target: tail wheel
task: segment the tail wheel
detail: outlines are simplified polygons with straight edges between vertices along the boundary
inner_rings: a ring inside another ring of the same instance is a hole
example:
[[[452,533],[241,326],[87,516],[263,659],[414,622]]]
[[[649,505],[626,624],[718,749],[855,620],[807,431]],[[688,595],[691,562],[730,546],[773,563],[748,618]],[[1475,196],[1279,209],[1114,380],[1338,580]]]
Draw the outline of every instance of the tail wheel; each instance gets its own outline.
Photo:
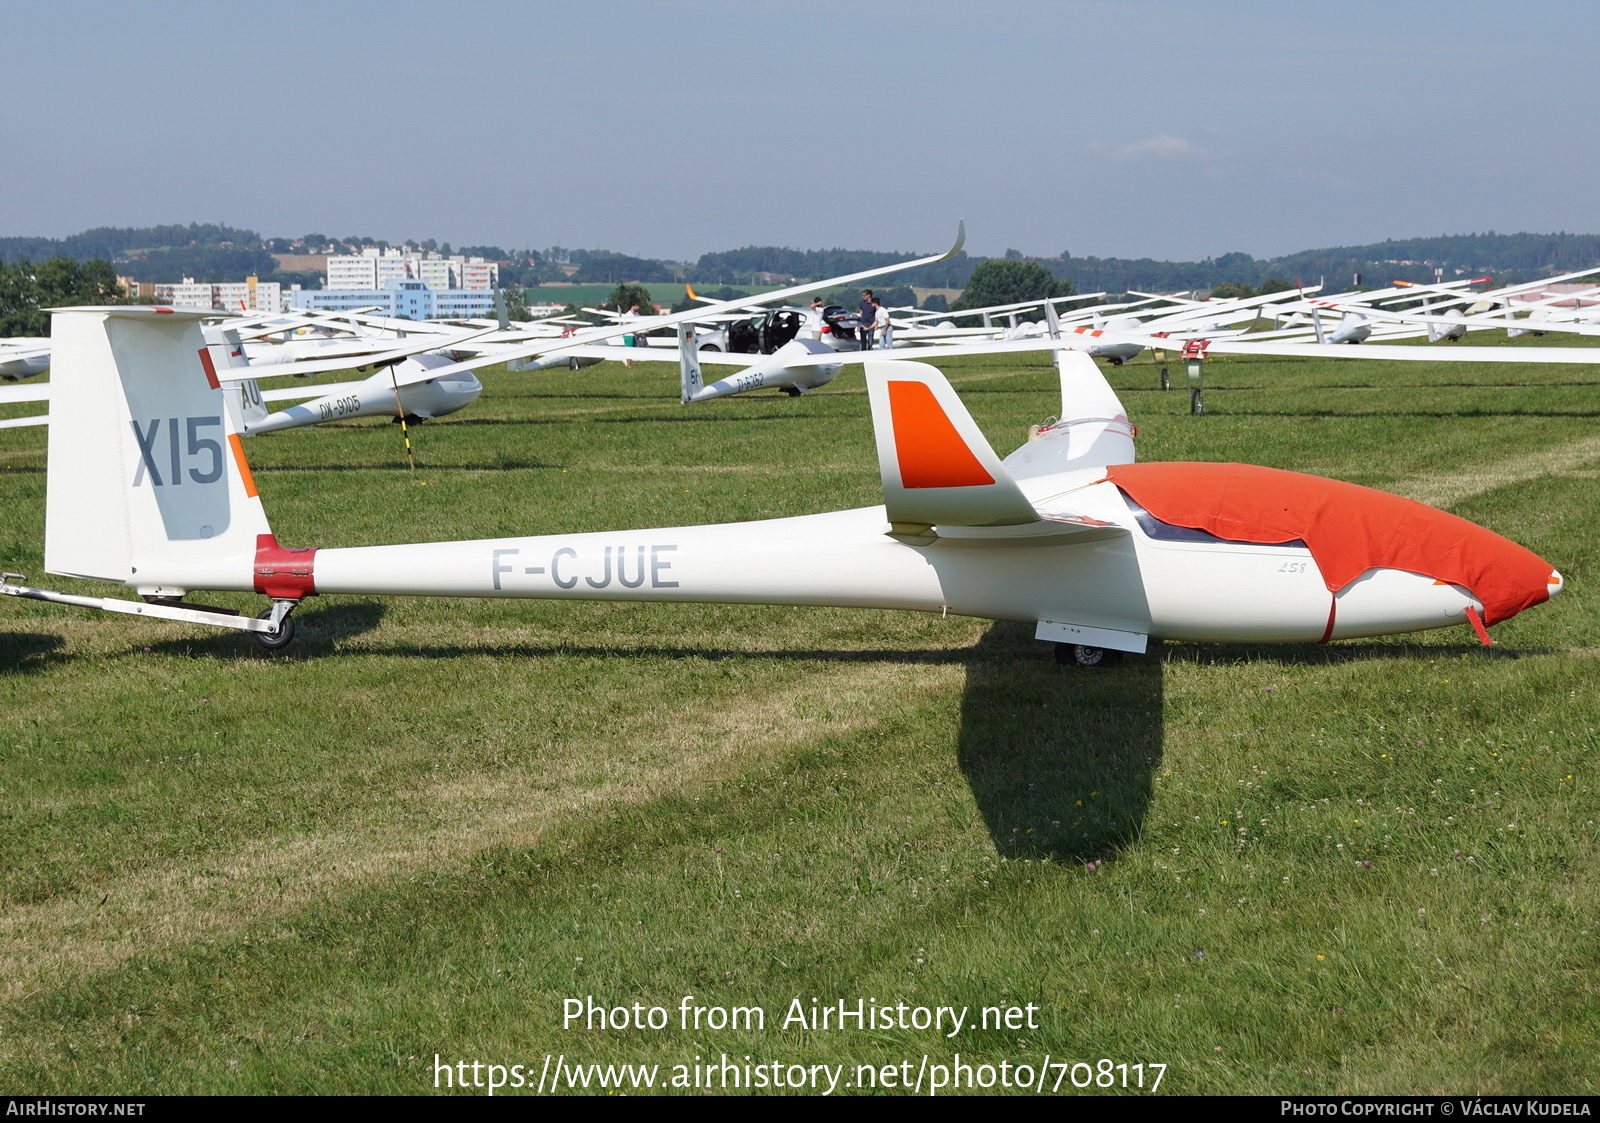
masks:
[[[1079,644],[1057,643],[1055,647],[1055,661],[1061,665],[1089,668],[1112,666],[1122,662],[1123,651]]]
[[[269,650],[280,650],[288,646],[295,639],[297,628],[292,613],[281,619],[277,633],[251,632],[258,644]],[[258,614],[258,619],[270,619],[274,611],[270,608]]]

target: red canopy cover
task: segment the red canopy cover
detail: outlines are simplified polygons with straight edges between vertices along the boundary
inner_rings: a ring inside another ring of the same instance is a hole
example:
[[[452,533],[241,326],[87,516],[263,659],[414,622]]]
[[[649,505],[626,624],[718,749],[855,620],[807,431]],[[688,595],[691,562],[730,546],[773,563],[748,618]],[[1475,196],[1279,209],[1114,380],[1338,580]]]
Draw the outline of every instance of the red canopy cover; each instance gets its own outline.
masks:
[[[1467,588],[1483,603],[1486,623],[1494,624],[1548,598],[1552,567],[1531,551],[1465,519],[1400,496],[1336,480],[1245,464],[1194,462],[1123,464],[1107,468],[1107,477],[1154,517],[1166,523],[1203,530],[1219,537],[1268,544],[1305,540],[1330,590],[1336,593],[1371,568],[1388,568],[1417,573]]]

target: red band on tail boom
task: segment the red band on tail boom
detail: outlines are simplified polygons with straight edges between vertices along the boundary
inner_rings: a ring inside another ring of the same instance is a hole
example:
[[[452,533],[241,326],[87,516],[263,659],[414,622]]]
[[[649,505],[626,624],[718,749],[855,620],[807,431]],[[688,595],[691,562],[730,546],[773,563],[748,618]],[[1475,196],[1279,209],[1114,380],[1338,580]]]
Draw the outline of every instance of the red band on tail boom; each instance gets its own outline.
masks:
[[[257,551],[253,569],[255,590],[274,599],[301,599],[315,594],[314,559],[316,548],[288,549],[281,547],[273,534],[257,535]]]

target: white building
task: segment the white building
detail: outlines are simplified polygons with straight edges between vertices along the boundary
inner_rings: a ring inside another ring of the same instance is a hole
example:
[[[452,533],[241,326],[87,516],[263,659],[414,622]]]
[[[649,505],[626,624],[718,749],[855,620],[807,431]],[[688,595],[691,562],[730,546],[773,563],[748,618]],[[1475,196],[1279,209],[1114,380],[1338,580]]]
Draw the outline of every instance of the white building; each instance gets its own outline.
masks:
[[[494,289],[499,287],[498,270],[498,263],[485,260],[481,257],[465,258],[456,257],[451,260],[457,262],[459,271],[457,287],[470,290]]]
[[[423,254],[407,253],[399,249],[373,248],[364,249],[360,255],[330,256],[327,260],[327,289],[344,291],[359,290],[371,291],[385,289],[390,283],[405,280],[422,280],[436,290],[488,291],[498,287],[498,263],[462,255],[443,256],[432,252]]]
[[[346,289],[298,290],[293,293],[293,308],[349,311],[359,308],[376,308],[377,315],[418,320],[471,318],[494,316],[494,293],[490,290],[434,289],[426,281],[417,279],[390,280],[382,289]]]
[[[288,294],[275,282],[264,283],[252,276],[239,283],[198,283],[189,278],[178,284],[154,284],[150,295],[159,299],[165,299],[177,306],[207,308],[229,313],[254,312],[276,313],[289,310]]]

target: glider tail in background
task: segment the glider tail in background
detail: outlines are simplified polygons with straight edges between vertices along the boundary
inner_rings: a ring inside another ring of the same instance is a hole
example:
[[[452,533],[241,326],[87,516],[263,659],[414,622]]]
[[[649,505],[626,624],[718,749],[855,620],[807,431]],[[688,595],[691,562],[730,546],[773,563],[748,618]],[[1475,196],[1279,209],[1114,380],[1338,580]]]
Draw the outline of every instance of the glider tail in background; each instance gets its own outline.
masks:
[[[237,331],[230,329],[223,332],[221,342],[207,345],[201,352],[201,362],[207,373],[221,382],[226,402],[231,415],[233,431],[246,434],[257,428],[270,414],[264,403],[259,385],[254,379],[235,379],[232,372],[250,365],[240,337]]]
[[[690,402],[703,386],[703,378],[696,341],[696,334],[692,325],[680,324],[678,329],[680,372],[681,402],[685,404]]]
[[[1051,300],[1044,301],[1044,309],[1047,326],[1047,333],[1050,339],[1059,339],[1061,335],[1061,327],[1058,313]]]
[[[257,572],[279,552],[257,494],[239,439],[240,424],[217,377],[218,355],[204,343],[201,311],[136,307],[89,307],[55,311],[52,326],[55,353],[46,510],[45,568],[52,573],[122,584],[148,597],[181,597],[188,588],[264,591]]]
[[[1033,477],[1080,470],[1102,471],[1112,465],[1133,463],[1136,459],[1134,440],[1136,432],[1119,398],[1094,360],[1086,352],[1063,348],[1054,353],[1060,381],[1061,405],[1058,419],[1030,428],[1028,442],[1007,456],[1003,463],[1015,479],[1024,480]]]

